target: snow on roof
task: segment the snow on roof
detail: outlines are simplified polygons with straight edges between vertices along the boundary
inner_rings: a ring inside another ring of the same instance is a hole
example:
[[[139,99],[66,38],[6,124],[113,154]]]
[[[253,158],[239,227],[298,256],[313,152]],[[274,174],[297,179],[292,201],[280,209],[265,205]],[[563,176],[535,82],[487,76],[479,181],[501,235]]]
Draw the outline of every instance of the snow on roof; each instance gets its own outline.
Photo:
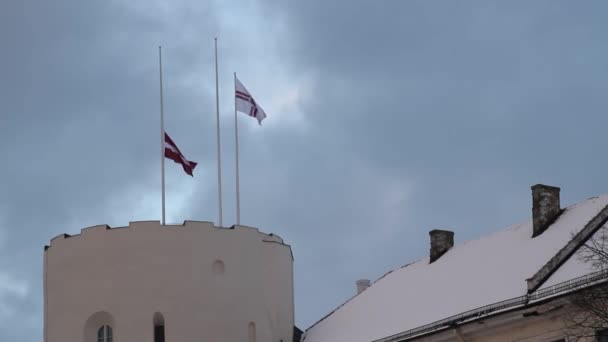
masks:
[[[539,236],[532,238],[532,220],[512,226],[490,235],[455,246],[431,265],[427,257],[385,275],[365,290],[308,329],[305,334],[305,342],[368,342],[392,335],[490,304],[527,294],[526,279],[530,278],[543,266],[580,230],[608,204],[608,195],[598,196],[567,208],[547,230]],[[581,271],[571,259],[562,268],[566,271],[554,273],[549,280],[552,285],[582,275],[587,269]]]
[[[572,256],[553,274],[551,276],[539,289],[540,290],[565,282],[569,280],[581,277],[599,271],[589,262],[587,262],[583,259],[581,254],[584,253],[584,249],[581,248]],[[604,228],[597,231],[592,237],[592,239],[606,233]]]

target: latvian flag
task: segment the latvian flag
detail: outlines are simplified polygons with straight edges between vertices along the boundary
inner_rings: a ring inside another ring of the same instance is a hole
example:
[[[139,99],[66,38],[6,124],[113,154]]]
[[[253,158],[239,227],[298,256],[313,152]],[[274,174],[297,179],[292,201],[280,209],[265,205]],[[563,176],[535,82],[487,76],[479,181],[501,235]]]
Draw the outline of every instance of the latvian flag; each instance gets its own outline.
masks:
[[[193,176],[193,171],[197,164],[196,162],[190,161],[185,158],[177,146],[165,131],[164,138],[164,156],[172,160],[177,163],[182,165],[183,169],[188,175]]]
[[[262,120],[267,117],[262,108],[258,105],[242,83],[236,77],[235,82],[235,86],[236,106],[237,110],[244,113],[257,119],[259,124],[261,125]]]

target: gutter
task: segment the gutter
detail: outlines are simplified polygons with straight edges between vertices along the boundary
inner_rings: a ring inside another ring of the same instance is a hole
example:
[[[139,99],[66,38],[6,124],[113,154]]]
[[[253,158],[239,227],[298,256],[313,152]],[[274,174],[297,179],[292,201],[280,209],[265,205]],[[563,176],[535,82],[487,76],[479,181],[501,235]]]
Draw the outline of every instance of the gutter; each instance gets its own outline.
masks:
[[[594,283],[605,281],[608,277],[608,270],[603,270],[563,282],[555,285],[535,292],[530,294],[499,302],[468,311],[425,325],[383,338],[372,341],[373,342],[401,342],[432,333],[443,328],[455,327],[459,323],[473,321],[478,319],[504,310],[527,305],[532,302],[566,292],[571,292],[588,286]]]

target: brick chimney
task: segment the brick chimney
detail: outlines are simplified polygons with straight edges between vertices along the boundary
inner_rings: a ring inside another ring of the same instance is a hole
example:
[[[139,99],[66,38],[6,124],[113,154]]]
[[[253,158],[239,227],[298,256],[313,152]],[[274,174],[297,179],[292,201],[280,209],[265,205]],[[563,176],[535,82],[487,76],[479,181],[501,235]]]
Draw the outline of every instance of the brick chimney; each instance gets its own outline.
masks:
[[[560,188],[541,184],[537,184],[532,187],[533,206],[532,210],[533,214],[533,233],[532,238],[540,235],[555,221],[562,211],[560,207]]]
[[[450,231],[443,230],[439,230],[435,229],[430,231],[429,234],[431,239],[430,256],[430,263],[432,263],[438,259],[454,245],[454,232]]]
[[[371,284],[370,280],[366,279],[361,279],[356,281],[357,290],[357,294],[361,293],[362,292],[370,286]]]

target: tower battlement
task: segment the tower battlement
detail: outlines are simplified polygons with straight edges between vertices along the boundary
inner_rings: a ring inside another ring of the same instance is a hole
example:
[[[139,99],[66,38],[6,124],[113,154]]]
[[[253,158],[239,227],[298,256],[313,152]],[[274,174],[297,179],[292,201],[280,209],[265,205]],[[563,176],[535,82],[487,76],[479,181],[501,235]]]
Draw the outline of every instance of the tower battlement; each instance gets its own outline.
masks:
[[[257,228],[237,225],[229,228],[215,227],[212,222],[188,221],[174,225],[161,225],[159,221],[136,221],[124,227],[113,228],[107,225],[100,225],[84,228],[76,235],[62,234],[52,238],[44,253],[45,342],[74,341],[94,341],[100,332],[113,332],[115,341],[155,340],[156,328],[161,326],[168,341],[215,340],[248,341],[290,341],[293,333],[293,255],[290,247],[277,235],[260,232]]]
[[[79,240],[105,233],[115,233],[127,229],[138,230],[142,229],[146,230],[175,231],[186,232],[192,230],[205,230],[209,233],[216,231],[221,231],[220,235],[225,233],[234,234],[247,234],[253,239],[257,238],[264,242],[273,242],[285,245],[283,239],[277,235],[272,233],[265,233],[254,227],[239,225],[234,225],[228,228],[219,227],[208,221],[198,221],[186,220],[181,224],[173,224],[161,225],[159,221],[131,221],[128,226],[114,227],[104,224],[83,228],[81,229],[79,234],[70,235],[66,233],[60,234],[52,238],[49,245],[45,245],[45,251],[52,247],[63,245],[65,243],[75,243]]]

